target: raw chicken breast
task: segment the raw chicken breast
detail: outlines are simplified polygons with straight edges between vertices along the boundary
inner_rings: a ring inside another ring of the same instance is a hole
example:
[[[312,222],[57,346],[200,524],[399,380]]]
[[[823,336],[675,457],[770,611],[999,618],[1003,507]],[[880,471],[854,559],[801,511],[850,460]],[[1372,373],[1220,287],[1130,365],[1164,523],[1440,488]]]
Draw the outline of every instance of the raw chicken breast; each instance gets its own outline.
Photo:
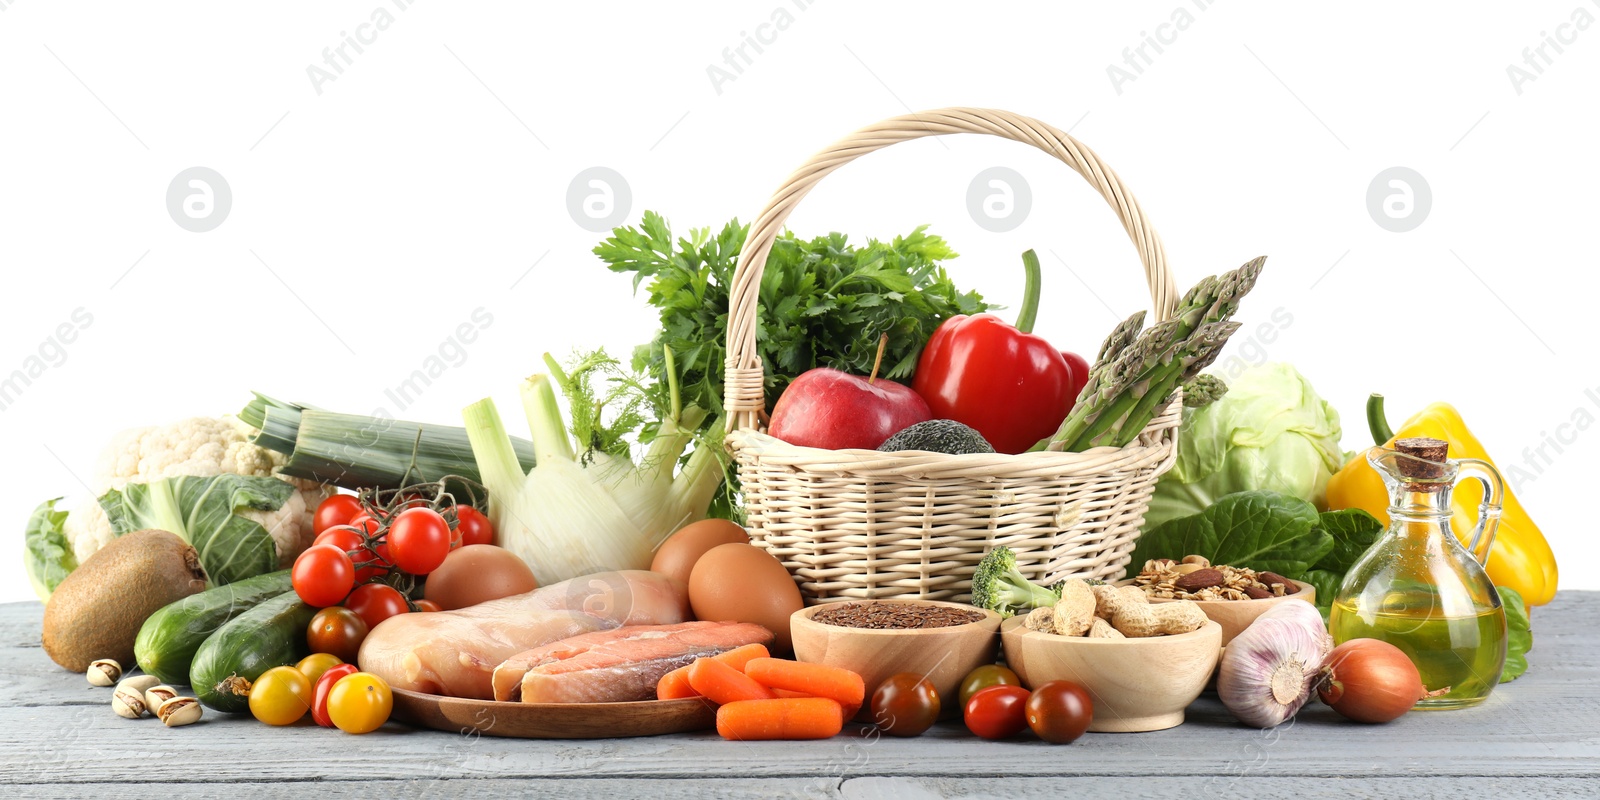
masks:
[[[713,656],[749,643],[772,644],[774,637],[765,627],[748,623],[724,622],[690,622],[674,625],[633,626],[580,635],[517,654],[496,668],[492,674],[495,700],[540,703],[616,702],[654,699],[657,682],[667,672],[692,663],[696,658]]]
[[[633,570],[583,576],[522,594],[452,611],[400,614],[377,625],[364,640],[357,659],[362,670],[381,676],[394,688],[448,696],[488,700],[493,697],[492,677],[495,667],[510,657],[551,642],[626,625],[658,625],[679,623],[690,617],[685,587],[678,581],[649,571]]]

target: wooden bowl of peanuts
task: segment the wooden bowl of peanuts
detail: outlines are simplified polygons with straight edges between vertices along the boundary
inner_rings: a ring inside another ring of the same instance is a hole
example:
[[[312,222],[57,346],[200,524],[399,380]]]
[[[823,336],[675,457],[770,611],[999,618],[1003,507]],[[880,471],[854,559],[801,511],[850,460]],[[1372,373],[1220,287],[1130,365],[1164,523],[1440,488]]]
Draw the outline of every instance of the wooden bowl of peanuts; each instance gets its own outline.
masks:
[[[1152,604],[1140,588],[1070,580],[1062,583],[1061,599],[1052,607],[1039,608],[1001,623],[1001,636],[1007,662],[1032,689],[1053,680],[1069,680],[1084,686],[1095,702],[1090,732],[1135,732],[1165,729],[1183,723],[1185,708],[1202,692],[1221,654],[1221,626],[1204,615],[1193,602]]]
[[[1166,729],[1182,724],[1186,708],[1201,694],[1214,670],[1221,653],[1221,626],[1209,620],[1188,633],[1147,637],[1101,638],[1066,636],[1027,628],[1021,615],[1002,622],[1001,637],[1007,663],[1031,689],[1055,680],[1068,680],[1083,686],[1092,697],[1094,707],[1089,732],[1140,732]]]
[[[1222,628],[1222,646],[1226,645],[1263,613],[1278,603],[1300,601],[1316,603],[1316,589],[1311,584],[1282,577],[1270,572],[1262,572],[1225,565],[1212,565],[1204,557],[1188,556],[1177,562],[1167,559],[1148,560],[1137,577],[1120,582],[1119,586],[1133,585],[1148,594],[1151,603],[1160,604],[1189,599]]]

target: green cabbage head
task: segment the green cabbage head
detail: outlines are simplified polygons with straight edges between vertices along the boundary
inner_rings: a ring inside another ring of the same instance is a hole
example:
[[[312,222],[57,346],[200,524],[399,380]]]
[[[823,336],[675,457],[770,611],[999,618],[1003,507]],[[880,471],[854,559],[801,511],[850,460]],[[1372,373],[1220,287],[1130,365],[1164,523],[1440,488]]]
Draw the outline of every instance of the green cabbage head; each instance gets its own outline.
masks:
[[[1292,366],[1282,363],[1268,363],[1248,368],[1229,384],[1229,390],[1220,400],[1198,408],[1186,408],[1179,436],[1177,462],[1157,483],[1145,520],[1145,530],[1175,518],[1196,514],[1227,494],[1253,490],[1268,490],[1301,498],[1326,511],[1326,486],[1331,475],[1343,465],[1339,415]]]

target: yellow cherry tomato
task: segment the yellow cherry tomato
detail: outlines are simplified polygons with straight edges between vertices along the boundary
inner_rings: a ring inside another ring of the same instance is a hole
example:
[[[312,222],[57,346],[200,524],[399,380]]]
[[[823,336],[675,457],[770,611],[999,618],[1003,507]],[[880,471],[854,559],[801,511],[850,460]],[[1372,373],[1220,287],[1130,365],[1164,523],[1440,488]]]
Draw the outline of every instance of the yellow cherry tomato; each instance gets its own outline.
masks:
[[[309,709],[310,705],[312,684],[303,672],[295,667],[284,666],[271,669],[261,675],[252,685],[249,695],[249,707],[255,718],[269,725],[290,725],[302,718]]]
[[[328,715],[335,726],[347,733],[362,734],[375,730],[386,722],[392,710],[393,699],[390,687],[381,677],[368,672],[358,672],[339,679],[330,690],[328,700]]]
[[[313,687],[320,678],[329,668],[344,663],[338,656],[326,653],[313,653],[297,663],[294,667],[305,674]]]

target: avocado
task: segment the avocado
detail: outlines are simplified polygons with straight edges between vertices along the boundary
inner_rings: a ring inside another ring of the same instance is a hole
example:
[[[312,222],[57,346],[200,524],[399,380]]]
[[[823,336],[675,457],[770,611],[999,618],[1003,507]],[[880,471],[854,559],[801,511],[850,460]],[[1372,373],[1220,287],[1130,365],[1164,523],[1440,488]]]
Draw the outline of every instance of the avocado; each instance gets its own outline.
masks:
[[[89,557],[60,583],[46,606],[42,628],[42,647],[57,664],[71,671],[84,672],[93,660],[111,658],[129,670],[135,662],[134,643],[145,619],[166,605],[206,589],[206,581],[196,550],[176,534],[158,530],[139,530],[118,537]]]
[[[878,451],[889,452],[911,450],[936,452],[955,455],[978,453],[995,453],[994,447],[977,431],[957,421],[945,419],[936,419],[915,424],[903,429],[892,436],[879,447]]]

